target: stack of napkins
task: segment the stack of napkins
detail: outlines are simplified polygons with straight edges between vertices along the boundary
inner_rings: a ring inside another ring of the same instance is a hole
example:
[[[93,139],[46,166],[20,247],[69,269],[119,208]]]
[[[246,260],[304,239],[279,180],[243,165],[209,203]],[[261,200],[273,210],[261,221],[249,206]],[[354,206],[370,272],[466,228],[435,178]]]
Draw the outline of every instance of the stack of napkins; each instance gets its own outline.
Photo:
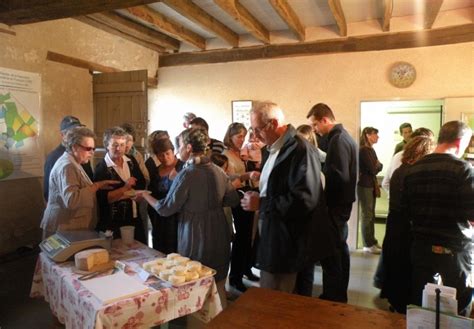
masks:
[[[108,304],[119,300],[136,296],[149,291],[148,287],[144,285],[134,278],[120,271],[118,273],[92,279],[86,281],[82,281],[82,285],[95,295],[103,304]]]
[[[458,305],[456,298],[456,289],[452,287],[438,285],[430,283],[427,283],[423,291],[422,302],[422,307],[436,311],[436,294],[435,290],[440,288],[440,312],[450,314],[457,315],[457,311]]]

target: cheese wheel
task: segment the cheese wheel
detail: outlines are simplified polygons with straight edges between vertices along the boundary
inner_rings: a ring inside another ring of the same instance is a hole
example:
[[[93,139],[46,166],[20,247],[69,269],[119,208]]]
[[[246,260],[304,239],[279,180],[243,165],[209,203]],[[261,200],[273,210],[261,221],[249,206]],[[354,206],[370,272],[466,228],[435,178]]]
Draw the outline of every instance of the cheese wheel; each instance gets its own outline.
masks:
[[[155,265],[151,267],[150,271],[154,274],[159,275],[160,272],[164,269],[161,265],[155,264]]]
[[[164,280],[167,281],[168,281],[170,275],[174,274],[173,273],[171,270],[167,269],[165,270],[163,270],[159,272],[159,277]]]
[[[199,276],[202,277],[210,276],[212,275],[212,271],[211,269],[206,267],[202,267],[200,271],[199,272]]]
[[[202,268],[202,264],[200,262],[196,261],[191,261],[186,264],[186,267],[189,272],[190,271],[198,272]]]
[[[167,261],[167,259],[165,258],[158,258],[155,260],[156,264],[163,265],[163,263]]]
[[[195,271],[186,271],[185,276],[187,282],[194,280],[199,279],[199,274]]]
[[[186,271],[186,268],[183,266],[176,266],[171,269],[174,275],[176,275],[180,276],[185,275]]]
[[[187,257],[177,257],[173,259],[175,265],[185,265],[191,260]]]
[[[75,265],[78,270],[89,271],[91,270],[93,266],[100,265],[109,262],[109,252],[105,249],[98,248],[96,249],[90,249],[79,252],[75,254]]]
[[[153,267],[158,264],[157,263],[156,260],[151,261],[147,262],[146,262],[142,264],[142,268],[147,271],[150,272],[151,272],[152,267]]]
[[[183,275],[171,275],[168,277],[168,281],[175,285],[178,284],[184,283],[186,281],[186,277]]]
[[[174,261],[170,260],[168,260],[164,262],[163,261],[162,265],[164,268],[168,268],[168,269],[173,267],[175,266]]]
[[[169,254],[168,254],[166,258],[170,260],[175,258],[177,257],[181,257],[181,255],[177,253],[171,253]]]

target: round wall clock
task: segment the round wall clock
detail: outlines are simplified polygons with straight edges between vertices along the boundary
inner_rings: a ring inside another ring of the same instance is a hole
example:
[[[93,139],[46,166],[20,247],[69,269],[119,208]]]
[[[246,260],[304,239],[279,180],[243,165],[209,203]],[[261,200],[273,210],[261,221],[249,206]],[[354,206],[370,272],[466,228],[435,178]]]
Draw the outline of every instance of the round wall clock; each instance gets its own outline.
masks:
[[[416,71],[413,65],[409,63],[405,62],[395,62],[391,67],[389,73],[389,79],[391,84],[396,87],[400,88],[404,88],[408,87],[413,84],[416,78]]]

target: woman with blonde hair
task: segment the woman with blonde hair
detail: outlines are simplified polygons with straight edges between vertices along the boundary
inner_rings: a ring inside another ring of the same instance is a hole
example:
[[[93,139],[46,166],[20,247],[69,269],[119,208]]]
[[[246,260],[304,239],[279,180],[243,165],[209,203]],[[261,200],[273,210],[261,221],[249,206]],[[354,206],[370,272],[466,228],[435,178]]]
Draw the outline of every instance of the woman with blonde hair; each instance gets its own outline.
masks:
[[[410,166],[428,154],[432,153],[434,146],[433,138],[429,136],[418,136],[413,138],[405,145],[402,160],[402,165],[394,171],[390,181],[390,188],[389,211],[386,223],[386,231],[383,243],[382,256],[379,261],[380,262],[376,277],[381,277],[381,298],[387,298],[391,306],[399,313],[406,313],[406,306],[410,301],[411,279],[412,270],[411,263],[409,258],[412,238],[411,237],[411,226],[407,218],[403,214],[401,206],[401,199],[403,196],[403,181],[406,173]]]
[[[251,269],[253,264],[252,237],[254,213],[243,210],[240,204],[232,208],[232,213],[234,221],[235,233],[232,248],[231,265],[229,277],[229,284],[240,292],[245,292],[247,289],[242,280],[244,275],[251,281],[257,281],[260,279],[252,273]],[[242,194],[251,189],[249,181],[250,174],[247,173],[246,162],[241,159],[240,152],[244,142],[247,132],[246,127],[241,123],[236,122],[229,125],[224,138],[224,144],[227,148],[223,153],[228,159],[228,171],[229,175],[233,180],[233,184],[238,190],[242,191]]]

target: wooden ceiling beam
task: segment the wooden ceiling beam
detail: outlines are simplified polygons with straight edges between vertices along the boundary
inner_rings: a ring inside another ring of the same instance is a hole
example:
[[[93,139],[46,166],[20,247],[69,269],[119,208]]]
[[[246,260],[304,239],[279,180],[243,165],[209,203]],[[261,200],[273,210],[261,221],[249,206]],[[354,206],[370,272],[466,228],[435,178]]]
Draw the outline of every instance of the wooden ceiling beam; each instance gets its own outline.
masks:
[[[301,22],[299,18],[290,5],[286,0],[269,0],[271,4],[278,14],[300,41],[305,41],[305,27]]]
[[[239,35],[223,24],[217,20],[191,1],[183,0],[160,0],[165,4],[180,14],[221,38],[233,47],[238,47],[239,41]]]
[[[156,2],[156,0],[89,0],[85,1],[69,0],[48,0],[44,1],[34,0],[2,0],[0,4],[0,22],[9,25],[25,24],[70,17],[86,15],[99,12],[112,10],[151,3]]]
[[[86,69],[91,72],[111,73],[114,72],[122,72],[122,70],[115,68],[99,64],[85,60],[53,52],[49,51],[47,53],[46,60],[56,62],[81,68]],[[158,82],[157,77],[148,77],[148,87],[156,87]]]
[[[381,26],[382,24],[382,31],[386,32],[390,31],[390,22],[392,17],[393,7],[393,0],[383,0],[383,12]]]
[[[104,12],[100,13],[94,14],[87,16],[93,19],[129,35],[149,43],[156,44],[164,48],[169,49],[174,51],[179,50],[180,45],[180,41],[160,32],[135,22],[127,18],[121,16],[114,12]]]
[[[129,13],[138,18],[146,22],[151,24],[155,27],[166,33],[168,33],[183,41],[188,43],[202,50],[206,49],[206,40],[202,37],[196,33],[169,19],[160,13],[146,6],[138,6],[125,9],[129,12]]]
[[[214,0],[214,4],[215,3],[223,10],[235,20],[241,24],[249,33],[259,40],[266,44],[270,44],[270,35],[268,30],[253,16],[251,14],[238,0]]]
[[[401,49],[442,45],[470,42],[474,42],[474,23],[457,26],[418,31],[384,33],[366,36],[340,38],[307,43],[303,43],[259,46],[226,50],[161,55],[159,60],[160,64],[160,68],[165,67],[184,65],[218,63],[222,63],[239,61],[256,60],[335,53],[370,51],[377,51],[393,49]]]
[[[166,52],[165,48],[155,43],[151,43],[135,37],[135,36],[130,35],[108,25],[92,17],[92,15],[83,16],[75,17],[75,19],[83,23],[106,32],[120,37],[130,41],[146,48],[162,53]]]
[[[347,36],[347,25],[343,9],[340,0],[328,0],[328,3],[332,13],[336,21],[339,31],[340,36]]]
[[[443,3],[443,0],[428,0],[430,1],[425,1],[424,24],[423,28],[426,29],[431,29],[439,13],[441,7]]]

